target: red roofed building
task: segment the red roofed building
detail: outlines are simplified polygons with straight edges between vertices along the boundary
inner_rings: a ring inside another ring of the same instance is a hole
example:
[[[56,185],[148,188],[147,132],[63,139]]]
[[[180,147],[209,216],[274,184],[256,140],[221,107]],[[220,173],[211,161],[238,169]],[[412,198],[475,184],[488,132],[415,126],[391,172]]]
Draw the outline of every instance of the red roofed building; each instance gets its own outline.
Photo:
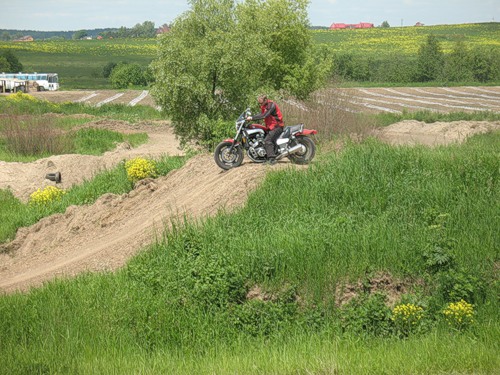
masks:
[[[336,23],[332,23],[332,24],[329,29],[331,30],[346,29],[360,29],[373,28],[375,24],[371,23],[361,22],[362,23],[354,24]]]

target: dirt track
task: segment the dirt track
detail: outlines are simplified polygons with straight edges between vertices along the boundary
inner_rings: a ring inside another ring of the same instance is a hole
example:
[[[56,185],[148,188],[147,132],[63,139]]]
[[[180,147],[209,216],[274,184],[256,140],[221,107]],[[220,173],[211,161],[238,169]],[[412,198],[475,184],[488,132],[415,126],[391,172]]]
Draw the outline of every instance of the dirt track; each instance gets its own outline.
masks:
[[[379,113],[383,112],[394,113],[421,111],[425,110],[439,112],[461,111],[465,112],[486,111],[500,112],[500,86],[494,87],[419,87],[413,88],[409,87],[391,88],[352,88],[324,90],[320,95],[328,102],[334,97],[338,108],[349,112],[362,112]],[[127,105],[144,105],[157,106],[148,91],[130,90],[121,91],[113,90],[104,90],[84,91],[79,91],[35,92],[29,93],[38,98],[56,102],[78,102],[99,106],[106,103],[117,103]]]
[[[28,290],[56,277],[67,277],[86,271],[113,270],[125,264],[127,260],[151,242],[155,235],[173,220],[181,219],[185,216],[196,219],[215,214],[220,209],[231,210],[244,204],[248,195],[263,179],[267,171],[290,166],[289,162],[280,162],[274,166],[267,166],[245,163],[240,167],[226,172],[221,171],[215,164],[211,155],[200,155],[190,160],[183,168],[158,179],[145,181],[131,193],[119,196],[108,193],[91,206],[70,206],[64,214],[53,215],[28,228],[19,229],[15,239],[0,246],[0,290],[7,292],[19,290]],[[125,158],[140,155],[154,156],[163,153],[175,154],[179,152],[175,139],[167,125],[150,132],[150,143],[134,150],[122,148],[98,158],[81,159],[80,155],[63,155],[28,163],[10,163],[0,162],[0,176],[8,176],[8,182],[0,181],[0,188],[10,187],[18,196],[23,197],[33,189],[31,177],[40,183],[47,171],[57,168],[62,171],[65,187],[79,182],[84,171],[90,175]],[[415,122],[402,122],[377,132],[377,136],[391,143],[424,143],[429,145],[463,141],[469,135],[494,129],[500,130],[500,123],[474,122],[440,123],[430,126]],[[119,122],[105,126],[123,127],[125,131],[128,125]],[[31,176],[27,180],[22,179],[24,174]]]

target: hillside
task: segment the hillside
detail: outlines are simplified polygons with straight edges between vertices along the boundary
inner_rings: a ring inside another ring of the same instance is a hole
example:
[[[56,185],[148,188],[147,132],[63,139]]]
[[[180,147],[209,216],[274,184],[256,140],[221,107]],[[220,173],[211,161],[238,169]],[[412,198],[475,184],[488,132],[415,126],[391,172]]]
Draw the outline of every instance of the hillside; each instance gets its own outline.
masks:
[[[0,246],[0,291],[26,290],[56,277],[75,275],[82,272],[112,270],[121,267],[157,235],[164,224],[186,217],[196,219],[216,214],[220,209],[231,210],[244,204],[248,193],[257,187],[268,171],[289,167],[290,163],[284,161],[270,169],[260,165],[246,162],[239,168],[224,172],[216,166],[211,155],[200,155],[190,160],[185,167],[164,177],[142,183],[132,192],[122,196],[107,194],[90,206],[68,208],[66,213],[51,216],[30,227],[19,230],[15,240]],[[100,157],[77,155],[63,155],[40,160],[32,163],[10,163],[0,162],[0,176],[9,176],[7,180],[0,179],[0,189],[8,186],[19,198],[26,200],[38,181],[37,177],[58,169],[63,175],[63,188],[68,188],[90,177],[98,171],[116,165],[121,159],[140,156],[154,157],[166,152],[171,155],[178,153],[174,136],[168,128],[150,133],[150,143],[135,150],[119,148]],[[425,126],[416,122],[403,122],[375,132],[376,136],[392,144],[424,144],[431,145],[446,144],[464,140],[471,135],[500,129],[500,123],[474,122],[437,123]],[[103,127],[126,130],[126,125],[109,121]]]

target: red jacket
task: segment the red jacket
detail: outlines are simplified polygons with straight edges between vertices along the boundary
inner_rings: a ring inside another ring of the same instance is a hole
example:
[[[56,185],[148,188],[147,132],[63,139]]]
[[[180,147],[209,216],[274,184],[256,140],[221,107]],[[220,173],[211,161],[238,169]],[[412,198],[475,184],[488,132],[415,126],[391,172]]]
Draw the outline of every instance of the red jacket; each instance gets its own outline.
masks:
[[[272,100],[268,100],[261,105],[261,114],[251,116],[253,120],[259,120],[264,119],[264,121],[268,130],[273,130],[277,126],[283,127],[284,125],[282,114],[278,106]]]

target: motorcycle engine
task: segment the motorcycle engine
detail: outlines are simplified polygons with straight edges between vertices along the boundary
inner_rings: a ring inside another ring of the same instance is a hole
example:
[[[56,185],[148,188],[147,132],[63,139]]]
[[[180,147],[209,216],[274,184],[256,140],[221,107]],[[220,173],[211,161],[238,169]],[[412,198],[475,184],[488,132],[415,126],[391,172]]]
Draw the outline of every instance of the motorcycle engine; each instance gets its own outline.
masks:
[[[264,138],[262,134],[256,134],[255,138],[250,139],[249,142],[250,147],[248,151],[249,151],[249,156],[256,159],[265,157],[266,156],[266,152],[263,146],[263,140]]]

